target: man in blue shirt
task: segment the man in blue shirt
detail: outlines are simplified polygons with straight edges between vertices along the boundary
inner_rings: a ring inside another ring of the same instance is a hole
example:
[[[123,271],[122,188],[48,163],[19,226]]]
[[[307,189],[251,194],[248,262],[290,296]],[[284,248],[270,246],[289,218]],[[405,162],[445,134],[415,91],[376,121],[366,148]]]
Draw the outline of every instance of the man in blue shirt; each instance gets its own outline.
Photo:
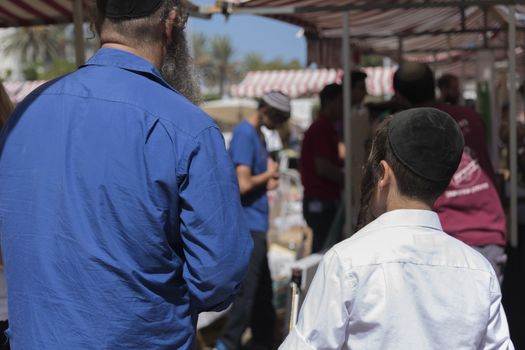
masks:
[[[290,101],[289,97],[279,92],[271,92],[262,97],[257,111],[246,120],[242,121],[234,130],[229,152],[235,166],[240,188],[241,198],[245,216],[254,241],[254,248],[246,278],[241,287],[240,293],[234,302],[221,337],[216,346],[220,350],[230,350],[239,348],[242,334],[247,327],[251,327],[253,348],[272,349],[275,315],[272,303],[272,283],[267,260],[267,253],[266,232],[268,228],[269,211],[267,194],[267,190],[276,189],[278,184],[278,164],[268,156],[261,127],[264,126],[271,130],[276,129],[284,124],[290,118]]]
[[[96,24],[103,45],[96,55],[75,72],[44,85],[19,105],[0,136],[0,236],[8,284],[10,320],[9,336],[13,350],[142,349],[193,349],[196,323],[199,312],[223,309],[229,305],[245,273],[252,250],[252,241],[242,211],[237,180],[220,131],[211,119],[179,93],[196,96],[186,74],[187,52],[183,34],[185,11],[178,1],[168,0],[147,1],[99,0]]]

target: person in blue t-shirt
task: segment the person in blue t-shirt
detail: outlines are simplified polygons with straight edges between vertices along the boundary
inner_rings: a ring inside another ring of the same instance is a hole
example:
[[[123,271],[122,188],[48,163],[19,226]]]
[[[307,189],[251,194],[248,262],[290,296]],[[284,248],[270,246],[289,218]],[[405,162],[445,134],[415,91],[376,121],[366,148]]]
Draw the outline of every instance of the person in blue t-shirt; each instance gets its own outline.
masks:
[[[246,120],[241,122],[234,130],[229,152],[234,164],[238,178],[244,214],[254,242],[254,248],[246,278],[228,316],[222,335],[216,345],[216,349],[223,350],[239,349],[241,337],[246,328],[250,326],[252,333],[252,344],[255,349],[272,349],[275,315],[272,303],[272,283],[267,260],[267,250],[266,233],[269,225],[268,220],[269,212],[267,191],[278,187],[278,164],[269,157],[261,129],[262,125],[272,130],[281,126],[290,118],[290,101],[289,97],[279,92],[270,92],[262,97],[256,112]]]
[[[197,97],[188,65],[189,57],[183,28],[188,12],[184,0],[97,0],[95,25],[103,47],[86,63],[74,72],[45,84],[19,104],[0,135],[0,236],[8,289],[9,327],[7,334],[13,350],[90,350],[111,349],[194,350],[197,318],[200,312],[223,310],[230,305],[246,273],[252,250],[252,239],[242,211],[237,178],[220,131],[215,122],[191,102]]]

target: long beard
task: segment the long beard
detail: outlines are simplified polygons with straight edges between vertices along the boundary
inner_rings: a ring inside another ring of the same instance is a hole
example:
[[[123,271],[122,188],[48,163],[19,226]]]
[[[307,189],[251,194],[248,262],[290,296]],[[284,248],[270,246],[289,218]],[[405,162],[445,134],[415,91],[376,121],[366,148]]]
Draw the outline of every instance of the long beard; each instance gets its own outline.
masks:
[[[201,101],[200,91],[198,81],[194,73],[194,66],[193,61],[189,52],[188,46],[185,34],[183,29],[174,27],[172,35],[173,41],[167,45],[167,54],[162,66],[161,71],[163,77],[171,86],[194,104],[199,104]]]

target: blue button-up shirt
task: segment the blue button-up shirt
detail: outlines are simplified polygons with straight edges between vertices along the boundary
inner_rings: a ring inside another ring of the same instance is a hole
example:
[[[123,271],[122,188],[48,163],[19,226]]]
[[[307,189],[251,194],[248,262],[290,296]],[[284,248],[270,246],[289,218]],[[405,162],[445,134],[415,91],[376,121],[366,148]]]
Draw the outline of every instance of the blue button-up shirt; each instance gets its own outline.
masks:
[[[230,145],[229,153],[235,166],[243,165],[250,168],[252,176],[258,175],[264,173],[267,169],[268,157],[268,153],[265,146],[258,135],[256,130],[251,124],[246,121],[241,121],[234,130],[232,139]],[[241,201],[244,209],[244,213],[250,230],[254,232],[264,233],[268,230],[269,224],[269,208],[266,185],[255,189],[241,197]]]
[[[13,350],[52,349],[188,349],[193,347],[196,316],[200,311],[224,309],[230,302],[245,272],[252,248],[252,242],[242,214],[237,180],[219,129],[208,116],[172,89],[149,62],[132,54],[113,49],[101,49],[87,64],[75,72],[41,87],[18,106],[0,138],[0,234],[8,284],[10,328],[8,332]]]

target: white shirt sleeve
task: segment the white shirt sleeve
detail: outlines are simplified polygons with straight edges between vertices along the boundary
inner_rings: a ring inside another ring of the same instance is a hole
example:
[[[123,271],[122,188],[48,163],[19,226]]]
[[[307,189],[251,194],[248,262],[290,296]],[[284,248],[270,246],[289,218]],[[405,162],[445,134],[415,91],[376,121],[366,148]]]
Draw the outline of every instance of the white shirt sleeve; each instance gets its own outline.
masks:
[[[501,301],[501,293],[498,280],[494,275],[491,282],[491,289],[490,293],[491,297],[491,303],[489,313],[489,317],[485,339],[485,341],[481,349],[486,350],[514,350],[514,347],[510,337],[508,325],[505,313]]]
[[[357,286],[357,278],[346,270],[335,250],[330,250],[324,257],[316,273],[301,309],[297,325],[279,349],[284,350],[293,349],[318,350],[341,349],[346,341],[346,330],[349,319],[349,311]]]

